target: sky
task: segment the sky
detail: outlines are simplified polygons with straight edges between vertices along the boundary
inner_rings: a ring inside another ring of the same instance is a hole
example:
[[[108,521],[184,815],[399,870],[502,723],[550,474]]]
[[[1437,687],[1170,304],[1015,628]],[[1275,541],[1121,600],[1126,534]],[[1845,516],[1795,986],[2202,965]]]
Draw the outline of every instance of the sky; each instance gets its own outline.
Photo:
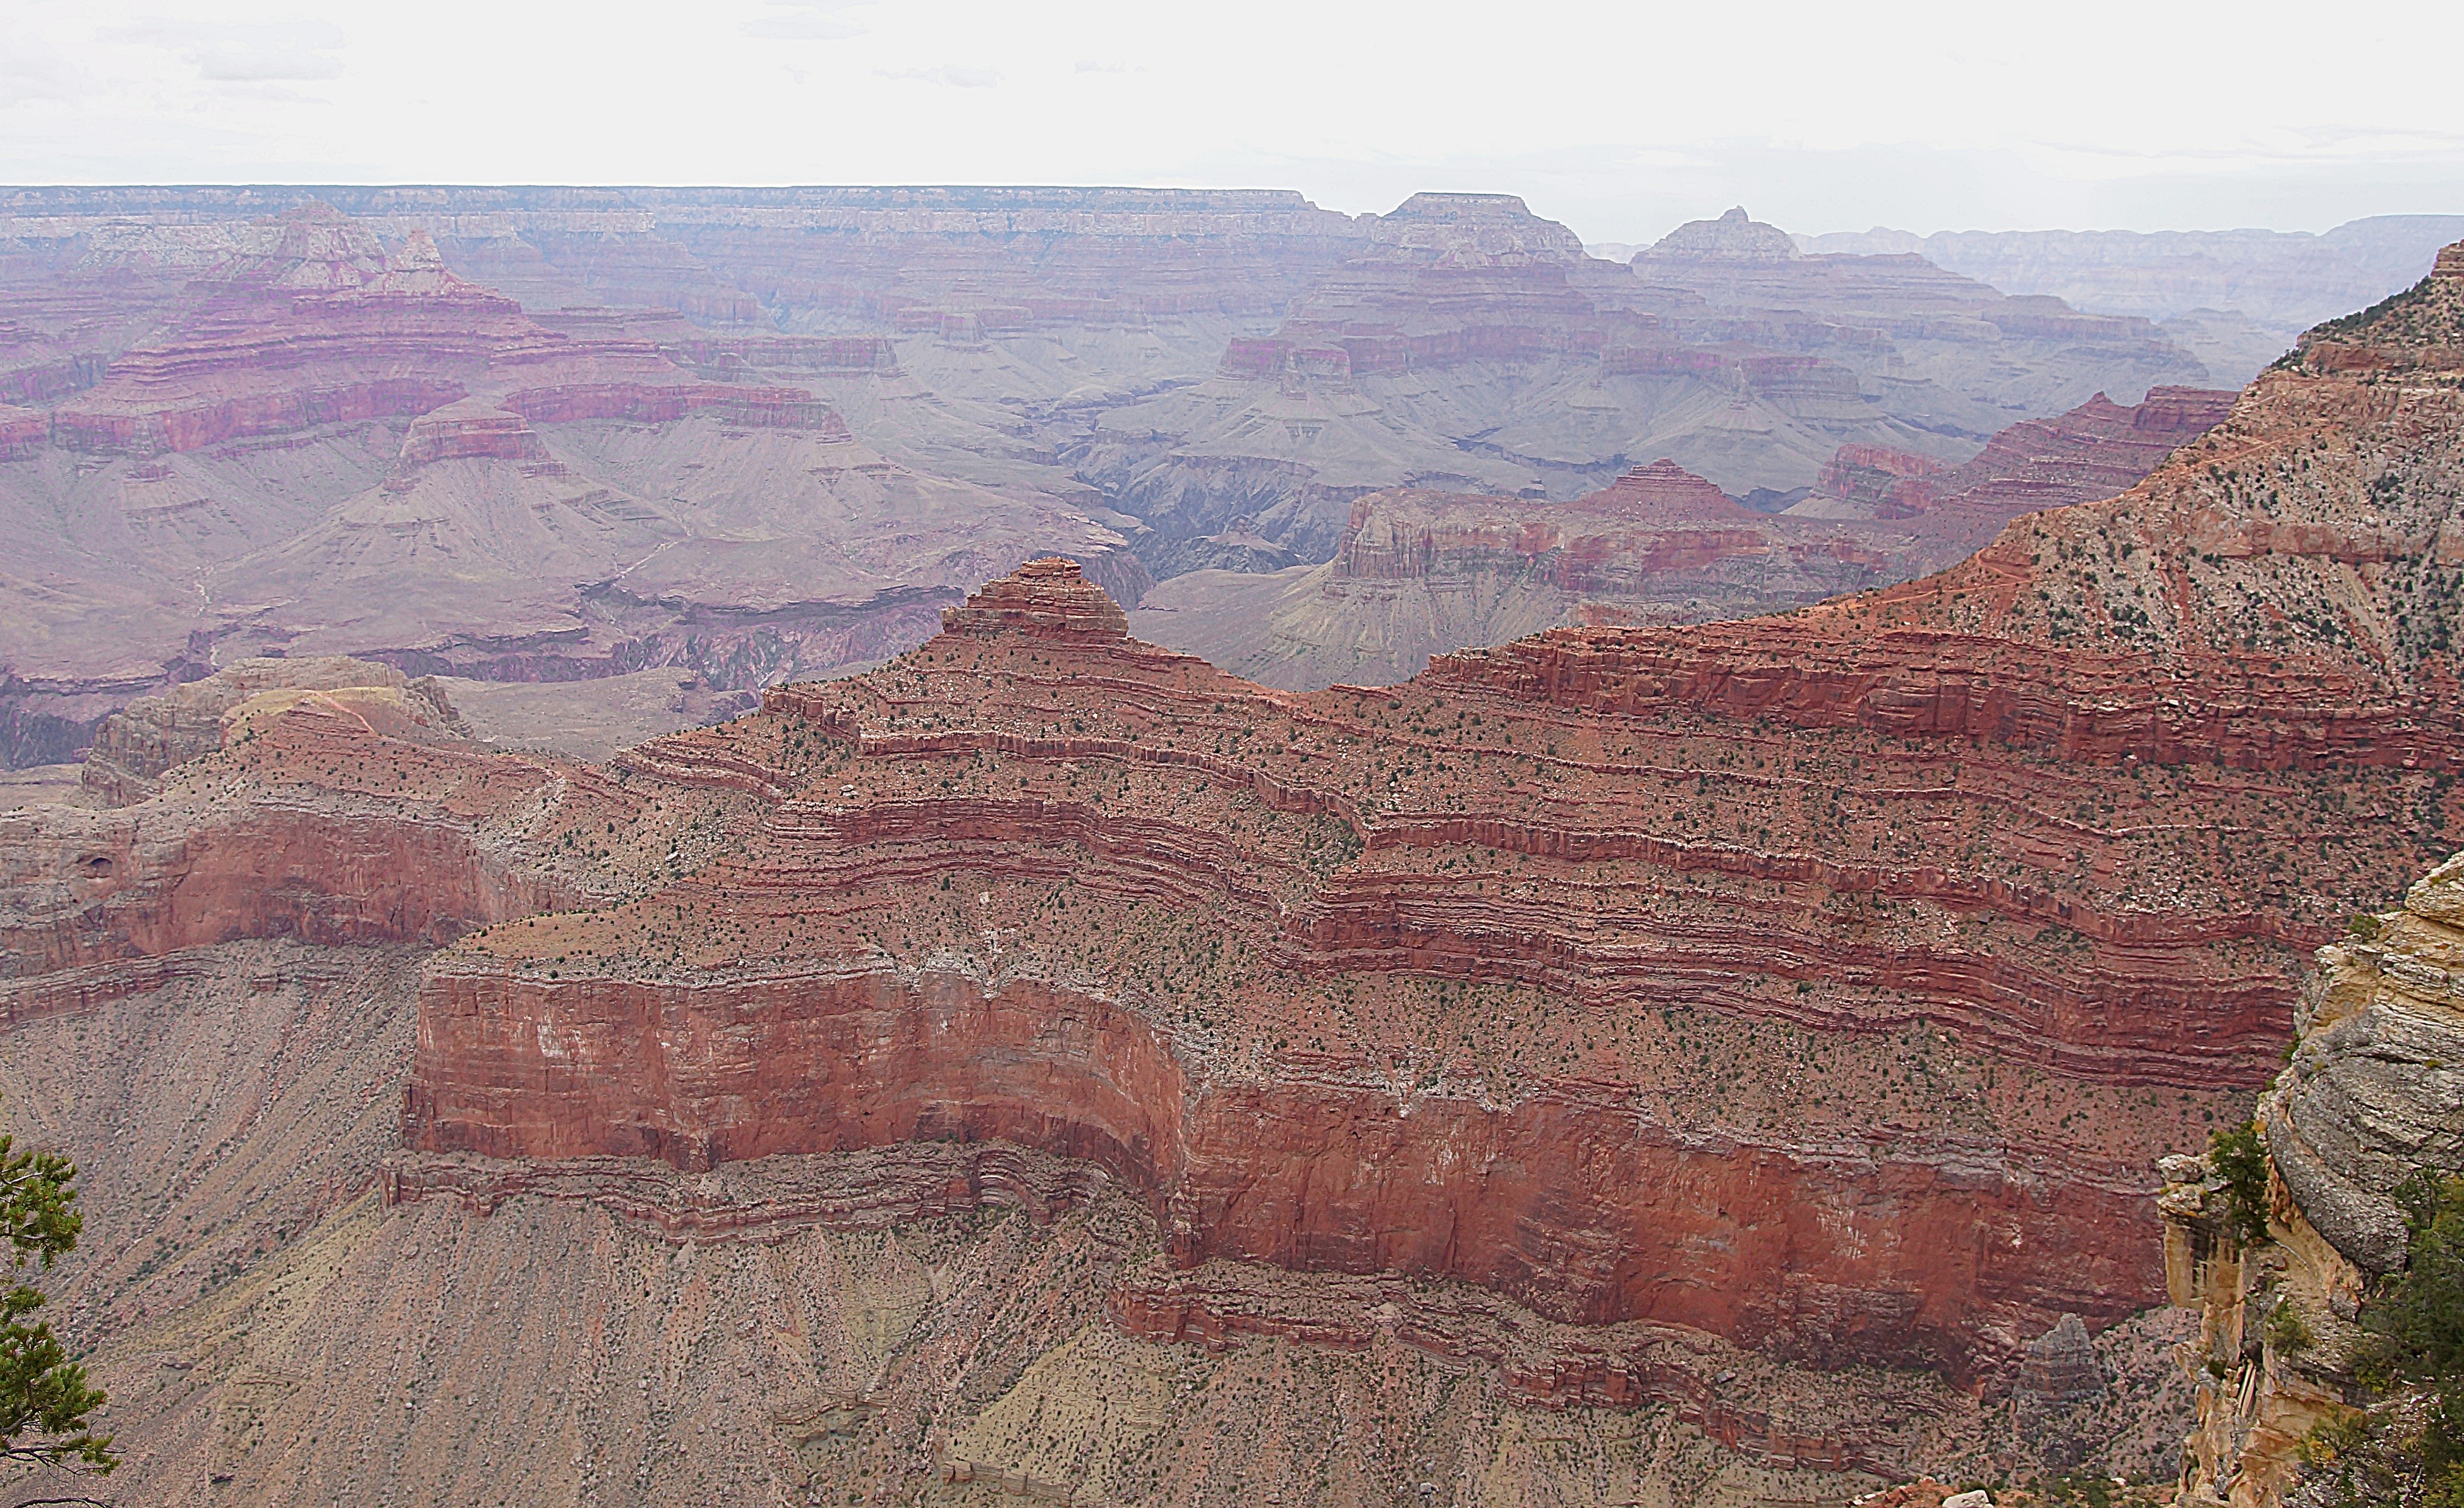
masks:
[[[1648,242],[1677,224],[1739,205],[1792,230],[2095,228],[2322,229],[2362,214],[2464,211],[2464,120],[2453,81],[2464,36],[2459,0],[2373,0],[2369,5],[2167,3],[1952,4],[1343,4],[1340,0],[1036,4],[1011,0],[694,0],[690,4],[245,0],[0,0],[0,183],[1114,184],[1297,188],[1331,209],[1386,210],[1416,190],[1512,192],[1593,242]]]

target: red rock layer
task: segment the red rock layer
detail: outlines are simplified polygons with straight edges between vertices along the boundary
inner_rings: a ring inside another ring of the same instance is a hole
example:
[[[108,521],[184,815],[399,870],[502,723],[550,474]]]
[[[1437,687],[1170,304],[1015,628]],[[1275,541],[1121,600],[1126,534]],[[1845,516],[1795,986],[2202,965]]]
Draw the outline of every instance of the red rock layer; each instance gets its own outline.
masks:
[[[40,451],[48,439],[48,426],[45,416],[39,411],[0,404],[0,460],[23,460]]]
[[[1754,624],[1683,631],[1570,630],[1452,661],[1404,688],[1280,696],[1123,636],[1101,593],[1064,563],[1040,563],[954,614],[943,636],[865,678],[775,689],[757,717],[649,744],[605,774],[411,743],[306,695],[232,721],[223,751],[126,820],[231,838],[237,866],[96,847],[47,824],[14,835],[10,950],[23,973],[178,947],[204,914],[276,930],[349,906],[439,936],[447,914],[494,924],[440,953],[427,975],[404,1132],[415,1147],[523,1155],[660,1155],[679,1165],[930,1139],[1012,1141],[1100,1163],[1150,1203],[1174,1258],[1450,1277],[1501,1292],[1561,1324],[1682,1323],[1817,1361],[1922,1361],[1986,1375],[2067,1311],[2101,1322],[2157,1300],[2147,1168],[2271,1072],[2302,952],[2440,848],[2457,818],[2452,506],[2464,467],[2464,391],[2445,361],[2464,325],[2464,287],[2445,279],[2254,385],[2227,425],[2123,498],[2020,520],[1986,557],[1944,577]],[[257,837],[300,813],[358,817],[390,802],[456,860],[376,845],[334,882],[330,827]],[[276,842],[297,873],[258,902],[230,890]],[[123,855],[146,884],[86,894],[79,858]],[[599,903],[550,917],[520,914],[560,888]]]
[[[1060,557],[1030,560],[1006,579],[989,583],[961,605],[944,610],[943,623],[947,631],[982,635],[1010,630],[1051,641],[1103,644],[1127,639],[1127,614],[1105,593],[1085,580],[1078,561]]]
[[[495,929],[446,954],[430,973],[407,1132],[417,1146],[526,1155],[652,1154],[683,1164],[926,1138],[1013,1139],[1099,1162],[1152,1200],[1177,1258],[1443,1275],[1499,1290],[1563,1322],[1675,1322],[1823,1359],[1923,1360],[1989,1369],[2066,1309],[2102,1320],[2157,1300],[2146,1160],[2202,1133],[2210,1088],[2266,1077],[2301,952],[2437,843],[2459,758],[2452,650],[2381,628],[2436,602],[2406,585],[2440,556],[2463,422],[2453,382],[2387,391],[2343,365],[2290,368],[2255,385],[2227,426],[2121,499],[2023,519],[1985,557],[1942,578],[1770,621],[1684,631],[1572,630],[1449,661],[1406,688],[1280,697],[1121,637],[1073,571],[1040,565],[952,615],[944,637],[866,679],[774,691],[759,719],[650,746],[637,771],[760,801],[730,858],[610,910]],[[2414,347],[2379,325],[2366,335],[2401,362]]]
[[[387,263],[363,229],[329,211],[306,217],[274,252],[223,269],[208,296],[170,339],[142,345],[116,358],[99,384],[59,405],[51,419],[52,443],[77,451],[115,453],[197,450],[244,438],[374,418],[422,415],[476,394],[535,422],[596,419],[670,420],[704,407],[749,426],[846,430],[836,415],[802,389],[748,387],[698,380],[652,344],[625,333],[595,339],[551,330],[524,317],[517,302],[449,273],[426,232],[413,231],[405,251]],[[309,222],[341,251],[303,231]]]
[[[1942,509],[1991,515],[1996,526],[2020,512],[2091,501],[2123,492],[2156,469],[2175,448],[2197,439],[2227,418],[2234,394],[2180,387],[2156,387],[2136,406],[2116,405],[2101,394],[2056,419],[2023,422],[1998,433],[1976,457],[1956,469],[1880,451],[1853,457],[1845,450],[1833,464],[1892,473],[1898,481],[1876,499],[1879,517],[1906,517]],[[1849,498],[1848,491],[1833,491],[1829,471],[1816,494]]]
[[[1374,493],[1354,501],[1332,567],[1336,579],[1362,580],[1467,580],[1487,572],[1510,579],[1537,579],[1579,600],[1578,613],[1656,604],[1696,616],[1722,609],[1746,610],[1813,601],[1890,579],[1889,539],[1835,523],[1757,514],[1667,460],[1632,470],[1609,487],[1566,504],[1402,489]]]
[[[409,683],[385,667],[335,660],[253,661],[114,717],[98,749],[96,794],[136,801],[113,810],[32,806],[0,818],[0,1003],[11,1019],[158,986],[182,951],[243,938],[288,937],[326,944],[448,941],[476,925],[582,901],[594,892],[602,851],[580,841],[633,807],[622,784],[587,767],[495,755],[473,744],[428,683]]]

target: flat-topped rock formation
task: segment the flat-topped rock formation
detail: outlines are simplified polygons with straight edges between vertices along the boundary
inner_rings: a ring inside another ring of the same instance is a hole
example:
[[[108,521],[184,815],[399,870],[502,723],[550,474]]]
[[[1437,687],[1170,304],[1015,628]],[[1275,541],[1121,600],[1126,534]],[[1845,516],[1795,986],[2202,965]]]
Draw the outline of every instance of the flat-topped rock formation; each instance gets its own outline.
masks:
[[[312,202],[253,220],[91,225],[61,244],[82,250],[45,282],[28,316],[59,334],[0,347],[55,352],[85,339],[125,342],[79,363],[66,392],[33,387],[45,407],[0,414],[0,572],[21,584],[0,614],[0,754],[13,765],[61,759],[82,748],[102,716],[128,700],[257,652],[368,655],[417,672],[538,682],[579,681],[679,666],[720,694],[887,656],[931,634],[940,607],[1020,560],[1060,549],[1081,555],[1133,597],[1144,574],[1077,503],[1027,487],[988,488],[916,470],[858,444],[837,407],[803,385],[763,380],[745,354],[814,374],[894,368],[885,342],[769,335],[715,342],[677,316],[581,309],[534,320],[514,298],[458,273],[426,228],[356,219]],[[93,303],[152,326],[97,325]]]
[[[1665,456],[1737,496],[1793,502],[1843,444],[1909,451],[1957,466],[2015,421],[2072,407],[2102,388],[2134,396],[2151,384],[2199,382],[2206,369],[2144,320],[2081,315],[2051,299],[2013,299],[1911,256],[1801,256],[1783,232],[1737,215],[1686,227],[1625,269],[1554,249],[1554,237],[1497,232],[1497,251],[1409,255],[1388,228],[1406,223],[1403,210],[1378,220],[1372,250],[1321,275],[1272,333],[1231,339],[1212,381],[1106,412],[1076,455],[1076,468],[1153,531],[1134,543],[1159,577],[1256,558],[1235,536],[1256,536],[1306,562],[1331,555],[1353,499],[1400,485],[1435,491],[1579,497],[1646,458]],[[1481,210],[1502,226],[1523,211],[1514,206]]]

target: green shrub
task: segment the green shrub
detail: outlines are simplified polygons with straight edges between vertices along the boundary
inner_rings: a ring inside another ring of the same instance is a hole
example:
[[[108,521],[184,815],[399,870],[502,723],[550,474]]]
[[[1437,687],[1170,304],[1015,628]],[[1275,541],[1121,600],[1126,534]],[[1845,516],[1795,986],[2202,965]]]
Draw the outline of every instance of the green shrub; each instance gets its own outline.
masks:
[[[2226,1231],[2238,1242],[2246,1244],[2265,1240],[2267,1230],[2267,1163],[2265,1147],[2254,1122],[2230,1129],[2219,1129],[2211,1133],[2210,1163],[2226,1184]]]
[[[2315,1345],[2315,1337],[2289,1297],[2280,1298],[2269,1315],[2264,1327],[2267,1342],[2277,1352],[2287,1356],[2298,1355]]]
[[[2365,1304],[2362,1321],[2369,1341],[2360,1370],[2364,1381],[2384,1391],[2408,1387],[2423,1390],[2431,1401],[2421,1441],[2424,1465],[2433,1484],[2445,1484],[2464,1500],[2464,1180],[2418,1174],[2397,1192],[2408,1213],[2409,1238],[2408,1266]]]

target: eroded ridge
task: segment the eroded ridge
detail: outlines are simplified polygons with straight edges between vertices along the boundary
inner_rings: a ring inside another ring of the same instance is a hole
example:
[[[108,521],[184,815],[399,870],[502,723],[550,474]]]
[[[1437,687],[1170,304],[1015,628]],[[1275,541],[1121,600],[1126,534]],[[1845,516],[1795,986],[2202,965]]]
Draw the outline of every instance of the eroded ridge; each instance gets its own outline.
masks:
[[[653,1154],[686,1166],[926,1137],[1010,1139],[1095,1161],[1152,1203],[1174,1258],[1463,1278],[1566,1322],[1675,1322],[1814,1357],[1994,1365],[2066,1311],[2111,1320],[2160,1292],[2145,1232],[2154,1153],[2196,1141],[2228,1094],[2266,1077],[2301,955],[2451,822],[2453,667],[2417,582],[2445,557],[2455,415],[2444,371],[2394,338],[2383,368],[2303,359],[2253,387],[2222,432],[2116,501],[2021,518],[1981,559],[1942,578],[1775,620],[1690,631],[1572,630],[1446,664],[1408,687],[1284,696],[1125,637],[1067,567],[1036,567],[981,594],[923,648],[865,678],[774,690],[758,717],[647,746],[628,767],[693,792],[759,794],[727,856],[615,907],[494,928],[439,957],[428,983],[407,1126],[421,1146],[509,1155]]]
[[[517,758],[336,710],[341,693],[295,691],[222,723],[218,749],[120,815],[44,819],[15,851],[49,869],[17,972],[175,951],[207,841],[291,812],[424,823],[476,855],[475,869],[372,859],[438,926],[480,925],[428,966],[404,1128],[418,1148],[516,1157],[652,1156],[683,1168],[926,1140],[1003,1141],[1092,1162],[1151,1210],[1171,1260],[1460,1279],[1566,1324],[1677,1323],[1816,1362],[1923,1362],[1990,1375],[2067,1311],[2099,1324],[2154,1300],[2162,1274],[2145,1239],[2155,1153],[2189,1144],[2271,1069],[2302,953],[2431,853],[2455,819],[2449,592],[2455,465],[2454,278],[2439,278],[2256,383],[2220,433],[2115,501],[2019,519],[1986,557],[1942,578],[1753,624],[1678,632],[1572,630],[1447,664],[1406,687],[1280,695],[1133,639],[1072,567],[1041,563],[979,595],[930,644],[862,678],[774,688],[757,715],[649,744],[604,769]],[[184,842],[135,866],[151,886],[79,892],[62,822],[177,824]],[[319,829],[285,841],[302,880],[269,893],[344,897]],[[474,872],[521,887],[500,907],[451,889]],[[2007,688],[2010,716],[1970,716],[1977,687]],[[2180,707],[2130,721],[2157,677]]]

